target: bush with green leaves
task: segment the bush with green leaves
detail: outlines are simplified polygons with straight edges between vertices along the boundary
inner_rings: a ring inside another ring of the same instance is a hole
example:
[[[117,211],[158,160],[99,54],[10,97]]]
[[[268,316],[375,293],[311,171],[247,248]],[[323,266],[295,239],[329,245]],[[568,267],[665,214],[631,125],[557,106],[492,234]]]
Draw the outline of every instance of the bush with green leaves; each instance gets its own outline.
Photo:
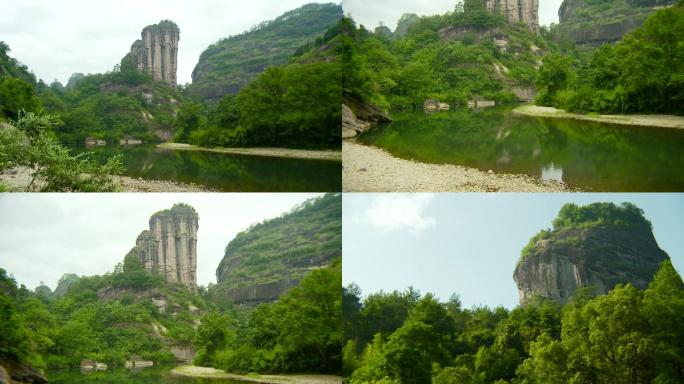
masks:
[[[117,186],[112,175],[122,172],[122,164],[119,156],[112,157],[104,164],[100,164],[87,153],[72,156],[70,150],[61,145],[52,132],[53,128],[60,123],[54,116],[29,112],[22,112],[16,120],[12,121],[12,126],[0,130],[0,170],[16,167],[25,168],[31,174],[26,190],[31,191],[36,189],[47,192],[103,192],[116,190]]]

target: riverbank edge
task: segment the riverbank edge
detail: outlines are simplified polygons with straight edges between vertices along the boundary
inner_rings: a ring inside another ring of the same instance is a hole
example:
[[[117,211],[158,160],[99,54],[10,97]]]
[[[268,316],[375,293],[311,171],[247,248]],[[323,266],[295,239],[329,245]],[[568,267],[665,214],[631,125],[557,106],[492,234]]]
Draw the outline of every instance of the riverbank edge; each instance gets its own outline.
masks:
[[[343,140],[343,174],[342,178],[343,192],[580,192],[562,183],[542,180],[528,175],[498,174],[468,167],[449,164],[431,164],[397,158],[380,148],[360,144],[353,140]]]
[[[342,378],[338,376],[326,375],[259,375],[253,376],[232,374],[214,368],[189,365],[185,365],[176,367],[170,371],[171,375],[186,377],[205,378],[228,379],[248,383],[271,384],[312,384],[316,383],[325,384],[342,384]]]
[[[684,129],[684,116],[668,115],[600,115],[594,116],[572,113],[552,107],[544,107],[533,105],[525,105],[515,108],[512,112],[513,114],[536,117],[570,119],[590,121],[602,123],[624,125],[662,128],[679,129]]]
[[[125,176],[115,176],[113,177],[118,189],[116,192],[128,193],[133,192],[214,192],[216,191],[201,185],[178,182],[174,181],[137,179]],[[40,192],[40,184],[36,184],[33,190],[27,191],[27,188],[30,183],[31,173],[28,168],[21,167],[8,170],[4,173],[0,173],[0,182],[10,189],[7,192]]]
[[[225,148],[221,147],[211,148],[197,146],[189,144],[177,143],[163,143],[155,146],[160,149],[173,150],[199,151],[228,154],[269,157],[302,159],[309,160],[342,161],[342,152],[337,150],[310,150],[279,148]]]

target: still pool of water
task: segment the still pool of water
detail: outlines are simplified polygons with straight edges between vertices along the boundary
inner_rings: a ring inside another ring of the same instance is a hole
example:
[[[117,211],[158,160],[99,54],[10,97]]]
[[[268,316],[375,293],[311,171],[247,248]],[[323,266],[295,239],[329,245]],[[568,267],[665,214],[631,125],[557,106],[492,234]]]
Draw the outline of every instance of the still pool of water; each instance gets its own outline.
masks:
[[[151,180],[166,180],[203,185],[215,190],[230,192],[332,192],[341,190],[341,162],[238,155],[204,152],[164,150],[151,145],[128,147],[101,147],[90,150],[83,148],[70,148],[76,153],[87,151],[94,153],[95,158],[103,162],[107,157],[122,153],[126,176]]]
[[[80,371],[58,372],[48,373],[47,377],[50,384],[76,384],[97,383],[120,384],[150,384],[154,383],[171,384],[238,384],[243,382],[227,379],[217,379],[195,378],[179,377],[170,375],[170,370],[174,367],[155,367],[135,372],[121,369],[83,375]]]
[[[684,191],[684,130],[604,124],[577,120],[540,118],[512,115],[512,106],[478,110],[459,109],[454,111],[427,115],[422,112],[404,112],[395,115],[393,123],[371,130],[358,139],[363,143],[378,146],[401,158],[436,164],[455,164],[503,173],[528,174],[542,179],[563,181],[571,187],[587,191],[648,191],[652,192],[671,191]]]

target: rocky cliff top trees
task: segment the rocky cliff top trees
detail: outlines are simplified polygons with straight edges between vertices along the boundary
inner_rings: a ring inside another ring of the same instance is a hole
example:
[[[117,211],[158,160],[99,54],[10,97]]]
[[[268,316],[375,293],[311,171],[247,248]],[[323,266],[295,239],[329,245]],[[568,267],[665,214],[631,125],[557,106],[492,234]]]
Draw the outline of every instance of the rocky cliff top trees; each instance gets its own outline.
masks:
[[[620,206],[610,203],[597,203],[581,207],[573,204],[566,204],[553,222],[554,230],[544,230],[534,236],[522,251],[520,259],[514,273],[514,279],[518,285],[521,304],[525,304],[535,295],[553,299],[562,303],[568,302],[578,289],[589,287],[595,294],[604,294],[618,284],[629,283],[638,288],[646,288],[662,261],[669,259],[668,255],[659,247],[653,235],[650,222],[645,218],[641,209],[631,203],[624,203]]]

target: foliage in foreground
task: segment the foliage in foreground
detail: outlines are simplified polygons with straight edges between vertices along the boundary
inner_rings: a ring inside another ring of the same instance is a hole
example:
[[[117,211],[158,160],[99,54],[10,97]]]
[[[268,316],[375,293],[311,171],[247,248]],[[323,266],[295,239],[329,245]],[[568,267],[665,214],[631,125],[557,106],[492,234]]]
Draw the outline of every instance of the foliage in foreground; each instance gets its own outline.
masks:
[[[30,179],[27,188],[28,192],[37,188],[45,192],[104,192],[116,190],[116,185],[112,175],[120,173],[123,169],[120,157],[110,158],[103,166],[91,158],[89,154],[71,155],[69,150],[60,144],[53,135],[52,130],[58,123],[56,118],[50,115],[20,112],[18,118],[12,122],[12,126],[0,130],[0,172],[10,168],[20,167],[28,170]]]
[[[587,64],[570,56],[555,52],[545,57],[536,81],[539,92],[536,103],[540,105],[552,106],[574,112],[585,113],[593,112],[610,113],[640,112],[684,114],[684,2],[680,1],[677,5],[659,10],[649,17],[643,26],[629,34],[619,43],[614,45],[606,44],[594,52]]]
[[[262,305],[252,312],[247,323],[241,325],[234,317],[213,313],[206,315],[197,331],[195,346],[199,348],[195,364],[212,366],[230,372],[291,373],[298,372],[339,373],[341,369],[342,332],[341,289],[341,263],[338,259],[332,266],[312,272],[302,280],[299,286],[293,288],[276,302]]]
[[[665,261],[647,289],[642,291],[628,285],[619,285],[606,295],[591,298],[586,291],[580,291],[571,302],[561,309],[555,302],[539,300],[513,310],[484,308],[462,309],[456,296],[447,303],[440,303],[431,295],[421,296],[414,291],[372,294],[362,301],[358,287],[353,285],[344,290],[343,302],[345,327],[344,370],[351,384],[370,383],[452,384],[459,383],[518,383],[522,384],[549,383],[679,383],[684,381],[684,284],[669,260]]]

